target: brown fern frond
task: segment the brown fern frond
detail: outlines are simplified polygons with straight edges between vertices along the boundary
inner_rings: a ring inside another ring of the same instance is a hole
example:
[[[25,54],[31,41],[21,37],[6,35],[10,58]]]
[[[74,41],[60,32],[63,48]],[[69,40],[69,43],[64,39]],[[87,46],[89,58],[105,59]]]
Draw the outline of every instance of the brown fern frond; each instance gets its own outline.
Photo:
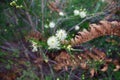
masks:
[[[120,68],[120,62],[119,61],[115,59],[113,62],[114,65],[116,65],[114,70],[112,71],[118,71]]]
[[[55,2],[50,2],[48,6],[50,10],[58,12],[60,12],[60,9],[57,7]]]
[[[110,13],[108,14],[107,15],[104,19],[107,20],[112,19],[113,16],[118,15],[116,14],[120,11],[120,7],[119,4],[120,4],[119,0],[106,0],[104,1],[108,3],[108,7],[107,5],[106,10],[107,11]]]
[[[101,71],[104,72],[108,70],[108,64],[105,64],[103,68],[102,67]]]
[[[38,31],[30,31],[26,37],[25,36],[26,40],[32,39],[30,38],[38,40],[42,40],[43,37],[42,36],[40,32]]]
[[[89,50],[84,51],[84,53],[76,54],[73,56],[69,55],[67,52],[63,51],[56,57],[55,56],[55,60],[57,64],[54,65],[54,69],[57,71],[64,69],[67,70],[70,66],[72,70],[76,69],[77,67],[81,67],[80,68],[85,70],[89,70],[89,71],[91,75],[92,78],[94,75],[95,74],[97,74],[96,66],[94,65],[98,65],[96,64],[100,63],[99,66],[102,66],[103,64],[103,68],[102,69],[98,69],[104,72],[108,70],[109,64],[111,64],[111,63],[115,65],[115,69],[112,71],[116,71],[120,70],[120,64],[118,60],[116,59],[117,60],[112,60],[112,58],[107,58],[106,54],[103,52],[95,48],[93,48],[92,51],[87,51]]]
[[[90,71],[90,75],[91,73],[90,77],[92,77],[96,74],[94,73],[97,73],[95,69],[93,67]]]
[[[68,1],[66,0],[60,1],[62,0],[56,0],[54,1],[49,1],[48,6],[49,9],[54,12],[58,12],[58,13],[62,11],[63,13],[63,11],[66,7]]]
[[[107,35],[111,35],[120,36],[120,22],[114,21],[110,22],[106,21],[100,21],[100,23],[98,24],[90,24],[90,29],[88,30],[84,29],[81,33],[81,31],[77,33],[79,34],[75,36],[76,37],[72,39],[68,42],[65,43],[70,43],[72,46],[86,42],[98,37]]]

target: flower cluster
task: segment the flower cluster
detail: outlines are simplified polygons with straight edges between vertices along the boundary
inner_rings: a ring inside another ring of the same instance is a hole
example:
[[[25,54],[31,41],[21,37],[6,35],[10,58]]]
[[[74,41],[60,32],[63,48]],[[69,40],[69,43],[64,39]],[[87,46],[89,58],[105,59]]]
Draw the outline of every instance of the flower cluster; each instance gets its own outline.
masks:
[[[54,21],[52,21],[48,24],[45,24],[44,26],[45,28],[49,28],[53,29],[56,25]]]
[[[10,2],[10,6],[12,6],[18,8],[22,8],[23,6],[22,5],[18,5],[17,2],[17,0],[12,0],[14,1]]]
[[[85,18],[87,16],[86,11],[85,9],[81,9],[79,10],[74,10],[73,12],[75,16],[79,16],[78,15],[82,18]]]
[[[61,42],[60,44],[60,42],[66,39],[67,35],[66,31],[62,29],[61,29],[57,31],[55,35],[56,36],[52,36],[48,38],[47,43],[49,47],[49,49],[60,49]]]

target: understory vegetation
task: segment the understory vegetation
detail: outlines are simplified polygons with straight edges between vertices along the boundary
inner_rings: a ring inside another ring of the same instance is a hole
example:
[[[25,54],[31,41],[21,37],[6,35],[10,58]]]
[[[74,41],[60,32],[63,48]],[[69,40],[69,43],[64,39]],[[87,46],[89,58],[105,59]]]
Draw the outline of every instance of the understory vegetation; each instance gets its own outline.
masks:
[[[120,80],[120,0],[0,0],[0,80]]]

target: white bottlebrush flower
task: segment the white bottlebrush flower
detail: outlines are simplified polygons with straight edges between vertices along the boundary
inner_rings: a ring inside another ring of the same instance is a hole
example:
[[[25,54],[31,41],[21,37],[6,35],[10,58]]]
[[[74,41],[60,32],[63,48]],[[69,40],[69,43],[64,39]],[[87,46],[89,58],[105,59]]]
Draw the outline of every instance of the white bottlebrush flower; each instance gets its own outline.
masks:
[[[61,16],[62,16],[66,15],[62,12],[59,12],[60,17]]]
[[[55,27],[55,23],[54,22],[50,22],[49,25],[50,28],[54,28]]]
[[[86,16],[86,12],[85,11],[81,11],[79,14],[81,18],[87,17]]]
[[[47,43],[49,47],[49,49],[60,49],[60,41],[56,38],[58,37],[52,36],[49,38],[48,37]]]
[[[75,16],[79,15],[80,11],[79,13],[79,10],[74,10],[74,14]]]
[[[80,28],[77,24],[75,27],[75,30],[79,30]]]
[[[60,40],[62,41],[63,39],[64,41],[67,36],[67,34],[65,30],[60,29],[60,31],[59,29],[56,33],[56,37]]]

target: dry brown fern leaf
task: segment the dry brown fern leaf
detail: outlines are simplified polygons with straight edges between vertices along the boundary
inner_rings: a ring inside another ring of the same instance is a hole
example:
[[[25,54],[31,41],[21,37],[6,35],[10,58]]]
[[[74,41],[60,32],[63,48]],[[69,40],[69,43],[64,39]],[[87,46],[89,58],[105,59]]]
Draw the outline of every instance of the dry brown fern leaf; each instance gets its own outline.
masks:
[[[55,2],[50,2],[48,6],[50,10],[58,12],[60,12],[60,9],[57,7]]]
[[[112,19],[113,16],[118,15],[117,13],[120,11],[120,5],[119,7],[120,1],[118,0],[105,0],[106,3],[107,1],[108,6],[106,7],[106,11],[110,12],[109,13],[104,19],[107,20]]]
[[[57,13],[62,12],[64,11],[62,10],[66,7],[67,3],[67,0],[59,1],[61,0],[56,0],[54,1],[49,1],[48,7],[51,11],[55,12],[59,12]]]
[[[112,71],[118,71],[120,68],[120,64],[118,60],[112,60],[112,58],[107,58],[105,53],[95,48],[93,48],[92,51],[87,51],[89,50],[84,51],[84,53],[77,54],[73,56],[72,56],[66,52],[64,51],[61,52],[60,55],[58,55],[55,59],[55,60],[57,64],[54,65],[54,69],[57,71],[61,70],[63,69],[68,70],[68,69],[70,66],[73,70],[77,68],[77,67],[81,67],[80,68],[85,70],[89,70],[89,71],[91,75],[92,78],[94,75],[94,74],[97,74],[97,71],[95,67],[96,64],[94,63],[100,63],[99,67],[100,66],[104,65],[103,66],[102,68],[99,68],[99,70],[104,72],[108,70],[108,67],[110,63],[114,64],[115,65],[115,69]]]
[[[86,42],[98,37],[107,35],[111,35],[120,36],[120,22],[116,21],[109,22],[107,21],[100,21],[100,23],[98,24],[90,24],[90,29],[88,30],[84,29],[83,31],[78,32],[78,35],[74,36],[76,37],[70,40],[70,41],[64,43],[68,43],[72,45],[72,46]]]
[[[40,32],[38,31],[33,31],[35,30],[31,31],[30,31],[26,37],[25,36],[26,40],[32,39],[32,38],[40,41],[40,39],[41,41],[43,37],[42,36]]]

